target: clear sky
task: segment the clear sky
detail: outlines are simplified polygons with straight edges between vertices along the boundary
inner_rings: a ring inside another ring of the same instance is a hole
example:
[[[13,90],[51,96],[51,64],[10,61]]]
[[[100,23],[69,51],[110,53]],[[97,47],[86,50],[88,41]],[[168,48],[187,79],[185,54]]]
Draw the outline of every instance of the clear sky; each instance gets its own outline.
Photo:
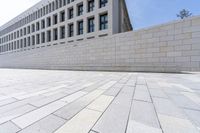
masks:
[[[194,15],[200,15],[200,0],[126,0],[130,16],[134,29],[138,29],[163,23],[173,20],[178,19],[176,15],[180,10],[184,8],[190,10],[193,14]],[[40,1],[41,0],[0,0],[0,25],[2,25],[18,15],[33,5]]]

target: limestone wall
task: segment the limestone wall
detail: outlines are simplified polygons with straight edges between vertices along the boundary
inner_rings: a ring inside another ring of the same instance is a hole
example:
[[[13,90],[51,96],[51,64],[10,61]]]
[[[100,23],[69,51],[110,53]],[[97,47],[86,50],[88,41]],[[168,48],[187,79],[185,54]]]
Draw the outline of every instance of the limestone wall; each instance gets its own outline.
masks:
[[[193,71],[200,71],[200,17],[193,17],[188,19],[174,22],[145,29],[124,33],[118,34],[111,36],[77,42],[54,45],[37,48],[29,50],[6,54],[4,55],[0,55],[0,67],[19,68],[29,68],[52,69],[60,69],[83,70],[109,70],[132,71],[145,71],[168,72]]]

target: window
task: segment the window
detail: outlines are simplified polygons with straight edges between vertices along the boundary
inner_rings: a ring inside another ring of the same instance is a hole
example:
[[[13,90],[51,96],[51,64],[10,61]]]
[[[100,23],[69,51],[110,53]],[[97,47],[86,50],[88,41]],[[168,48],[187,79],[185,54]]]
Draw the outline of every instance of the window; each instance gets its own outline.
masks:
[[[30,34],[30,26],[28,26],[27,29],[27,33]]]
[[[90,18],[88,20],[88,33],[94,32],[95,26],[94,21],[94,17]]]
[[[106,14],[100,15],[100,30],[103,30],[108,29],[108,17],[107,12]]]
[[[59,0],[59,7],[61,8],[63,5],[62,0]]]
[[[23,32],[21,28],[20,30],[20,36],[22,37],[23,36]]]
[[[65,26],[61,26],[63,27],[60,27],[60,39],[64,39],[65,37]]]
[[[32,39],[32,45],[35,45],[35,36],[33,34]]]
[[[108,0],[100,0],[99,2],[100,8],[105,7],[108,2]]]
[[[48,17],[47,20],[47,27],[50,27],[51,25],[51,17]]]
[[[89,0],[88,3],[88,12],[90,12],[94,10],[95,5],[94,0]]]
[[[57,20],[58,18],[56,13],[54,16],[53,14],[53,24],[57,24]]]
[[[63,0],[63,4],[65,7],[66,3],[66,0]]]
[[[84,34],[83,33],[83,21],[79,21],[78,24],[78,35]]]
[[[44,29],[45,27],[45,22],[44,18],[41,22],[41,28]]]
[[[28,37],[28,46],[30,46],[30,37]]]
[[[39,31],[40,29],[40,23],[38,21],[36,24],[36,31]]]
[[[53,29],[53,39],[54,41],[58,39],[58,32],[57,28],[55,29]]]
[[[44,43],[45,43],[45,32],[42,32],[41,35],[41,42]]]
[[[79,4],[77,8],[78,9],[77,14],[77,16],[79,16],[83,14],[83,4]]]
[[[61,11],[63,12],[60,12],[60,22],[64,22],[65,20],[65,11]]]
[[[23,39],[21,39],[20,42],[20,48],[23,48]]]
[[[37,34],[36,37],[36,44],[40,44],[40,34]]]
[[[32,24],[32,33],[35,32],[35,26],[36,25]]]
[[[68,35],[70,37],[72,37],[74,34],[74,29],[72,28],[74,28],[73,24],[69,24],[68,27],[68,32],[69,30]]]
[[[26,35],[26,28],[24,28],[24,35]]]
[[[71,19],[73,18],[73,8],[69,8],[71,9],[68,9],[68,18]]]
[[[47,42],[50,42],[51,40],[51,30],[47,31]]]
[[[24,39],[24,47],[26,47],[26,41],[27,41],[25,37]]]

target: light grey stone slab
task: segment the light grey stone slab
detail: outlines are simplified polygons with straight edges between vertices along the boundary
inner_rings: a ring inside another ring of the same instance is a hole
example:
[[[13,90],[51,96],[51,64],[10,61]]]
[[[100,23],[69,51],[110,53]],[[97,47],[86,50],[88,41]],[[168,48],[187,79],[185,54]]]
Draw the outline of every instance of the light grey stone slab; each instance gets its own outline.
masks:
[[[151,99],[149,92],[146,85],[137,85],[136,88],[135,92],[134,97],[135,100],[139,100],[148,102],[152,102]]]
[[[0,126],[0,133],[15,133],[19,131],[21,129],[19,128],[11,122],[7,122],[1,125]]]
[[[155,105],[156,111],[156,112],[160,114],[172,116],[180,118],[185,118],[185,116],[182,110],[171,101],[168,99],[158,98],[154,97],[153,100],[153,104]]]
[[[154,97],[164,98],[168,98],[168,97],[164,91],[159,89],[149,89],[150,93],[151,96]]]
[[[104,92],[103,90],[96,90],[92,92],[87,95],[84,96],[70,104],[56,111],[54,114],[61,117],[65,119],[70,119],[79,112],[83,109],[94,100]]]
[[[65,120],[54,115],[50,115],[44,118],[39,121],[38,121],[32,125],[26,128],[19,132],[20,133],[52,133],[65,123],[66,123],[66,120]]]
[[[104,95],[115,96],[119,93],[122,88],[116,87],[111,87],[109,90],[104,93]]]
[[[199,110],[200,110],[200,105],[199,105],[195,103],[191,100],[185,96],[183,95],[171,95],[173,94],[169,95],[169,96],[172,100],[173,101],[174,101],[176,105],[182,108],[194,109]]]
[[[146,85],[146,81],[144,77],[143,76],[139,76],[137,79],[137,83],[135,84],[140,85]]]
[[[24,128],[31,125],[32,124],[37,121],[49,115],[59,109],[66,105],[67,103],[60,101],[56,101],[56,102],[49,104],[33,111],[21,116],[17,118],[12,120],[12,122],[13,122],[18,126],[23,129]]]
[[[93,128],[94,131],[105,133],[121,133],[125,132],[127,124],[129,113],[131,106],[131,100],[133,96],[133,92],[134,90],[132,88],[132,93],[120,93],[115,99],[112,103],[104,113],[98,121]]]
[[[186,114],[190,119],[191,120],[195,123],[196,126],[200,128],[200,110],[196,110],[184,109],[184,111]]]
[[[69,94],[61,93],[59,94],[54,95],[47,97],[46,97],[42,99],[30,102],[29,103],[34,106],[39,107],[43,106],[50,103],[62,98],[68,95]]]
[[[36,108],[30,105],[25,105],[20,107],[19,107],[12,110],[10,110],[1,114],[0,115],[0,124],[1,124],[8,121],[20,116],[35,109]]]
[[[188,120],[186,119],[182,119],[170,116],[162,115],[159,114],[159,116],[158,114],[159,120],[161,124],[162,128],[164,132],[165,133],[199,133],[198,129]]]
[[[132,104],[132,108],[130,114],[129,120],[133,120],[135,121],[151,127],[158,128],[160,128],[160,124],[159,124],[158,120],[153,104],[151,103],[141,101],[137,101],[133,100]]]
[[[128,125],[126,133],[162,133],[162,130],[159,128],[157,128],[145,125],[146,124],[141,123],[131,120],[130,120],[128,124]]]
[[[0,102],[0,106],[3,106],[17,101],[17,100],[13,98],[11,98],[1,101]]]

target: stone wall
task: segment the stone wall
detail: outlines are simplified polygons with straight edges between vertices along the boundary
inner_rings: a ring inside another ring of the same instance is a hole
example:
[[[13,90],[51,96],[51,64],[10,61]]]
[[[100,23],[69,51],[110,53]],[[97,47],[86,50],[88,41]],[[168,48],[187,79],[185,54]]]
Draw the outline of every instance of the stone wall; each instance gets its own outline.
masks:
[[[77,42],[62,44],[47,46],[39,48],[2,55],[0,55],[0,67],[13,68],[28,68],[51,69],[85,70],[97,70],[130,71],[143,71],[166,72],[195,71],[200,71],[200,16],[194,17],[185,20],[177,21],[141,30],[118,34],[111,36]]]

